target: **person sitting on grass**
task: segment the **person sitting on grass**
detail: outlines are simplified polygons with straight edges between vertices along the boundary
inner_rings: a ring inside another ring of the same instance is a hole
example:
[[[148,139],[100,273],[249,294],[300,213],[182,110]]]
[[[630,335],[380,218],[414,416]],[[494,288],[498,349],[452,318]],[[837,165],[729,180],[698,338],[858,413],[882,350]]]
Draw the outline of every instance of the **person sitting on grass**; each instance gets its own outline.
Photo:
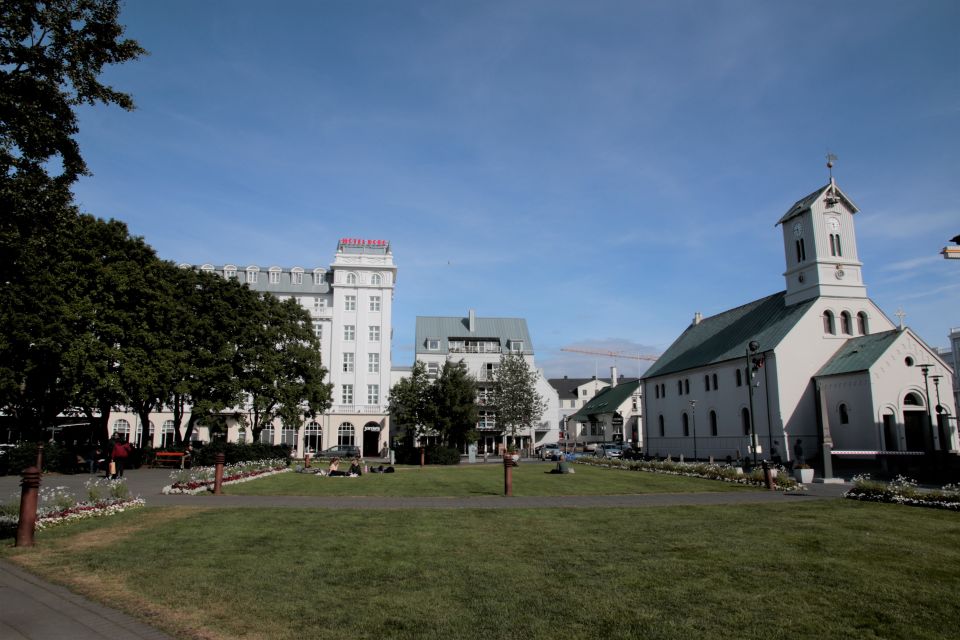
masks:
[[[349,469],[349,475],[354,476],[358,476],[362,475],[362,469],[359,457],[355,457]]]
[[[328,471],[327,475],[330,477],[342,477],[347,476],[347,473],[339,470],[340,458],[334,457],[330,462]]]

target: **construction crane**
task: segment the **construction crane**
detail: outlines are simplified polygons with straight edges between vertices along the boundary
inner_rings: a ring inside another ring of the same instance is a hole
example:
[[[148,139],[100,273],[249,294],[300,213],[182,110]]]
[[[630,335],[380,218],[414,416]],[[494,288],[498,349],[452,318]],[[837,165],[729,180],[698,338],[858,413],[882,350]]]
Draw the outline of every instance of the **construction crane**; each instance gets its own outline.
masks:
[[[595,355],[607,357],[640,360],[655,361],[660,357],[655,355],[651,355],[635,354],[628,352],[621,351],[617,352],[604,350],[593,350],[570,348],[561,348],[560,351],[585,354],[588,355]]]

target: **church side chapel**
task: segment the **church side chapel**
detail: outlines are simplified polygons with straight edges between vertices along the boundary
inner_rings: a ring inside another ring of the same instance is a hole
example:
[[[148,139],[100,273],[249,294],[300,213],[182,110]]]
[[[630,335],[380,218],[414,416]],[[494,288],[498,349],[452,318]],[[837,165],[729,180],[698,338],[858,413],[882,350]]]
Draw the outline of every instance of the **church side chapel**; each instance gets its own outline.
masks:
[[[857,248],[854,218],[859,209],[830,176],[829,183],[793,204],[779,220],[786,264],[785,290],[709,317],[695,316],[693,322],[642,377],[646,455],[754,462],[765,459],[790,466],[806,464],[815,468],[820,481],[864,471],[884,474],[907,473],[918,479],[942,479],[959,473],[957,411],[951,393],[954,371],[934,350],[901,322],[895,325],[867,295]]]

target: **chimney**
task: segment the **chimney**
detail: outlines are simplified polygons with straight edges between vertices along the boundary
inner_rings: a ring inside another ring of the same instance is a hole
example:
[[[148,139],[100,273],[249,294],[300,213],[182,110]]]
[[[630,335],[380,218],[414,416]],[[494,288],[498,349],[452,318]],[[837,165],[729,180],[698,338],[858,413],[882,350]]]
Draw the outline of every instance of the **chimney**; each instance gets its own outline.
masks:
[[[694,316],[692,325],[698,325],[700,324],[702,320],[702,316],[701,312],[697,311]]]
[[[616,366],[611,366],[611,388],[616,387],[618,383],[617,370]]]
[[[468,329],[471,333],[476,331],[476,319],[475,310],[470,309],[468,313]]]

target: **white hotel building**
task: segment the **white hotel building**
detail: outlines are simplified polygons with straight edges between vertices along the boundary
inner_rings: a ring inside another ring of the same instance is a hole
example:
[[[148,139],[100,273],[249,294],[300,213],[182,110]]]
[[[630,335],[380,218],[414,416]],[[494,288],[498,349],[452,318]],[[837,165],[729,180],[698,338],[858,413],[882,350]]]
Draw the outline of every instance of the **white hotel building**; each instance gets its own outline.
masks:
[[[389,242],[384,240],[342,239],[338,243],[335,258],[329,268],[313,268],[226,264],[181,265],[240,280],[256,291],[271,293],[281,299],[294,298],[311,313],[315,333],[320,337],[323,363],[329,372],[327,381],[333,385],[331,409],[313,419],[305,419],[297,429],[287,428],[277,422],[260,433],[260,442],[291,445],[298,456],[340,444],[360,445],[364,456],[378,455],[389,443],[388,397],[391,381],[392,302],[397,275]],[[149,428],[155,447],[171,444],[174,438],[172,412],[155,412]],[[119,410],[110,416],[111,432],[127,435],[132,439],[140,434],[142,428],[135,414]],[[231,421],[227,437],[232,442],[250,441],[248,429],[239,421]],[[201,427],[193,438],[208,441],[209,433]],[[248,407],[240,407],[236,410],[242,414]]]

